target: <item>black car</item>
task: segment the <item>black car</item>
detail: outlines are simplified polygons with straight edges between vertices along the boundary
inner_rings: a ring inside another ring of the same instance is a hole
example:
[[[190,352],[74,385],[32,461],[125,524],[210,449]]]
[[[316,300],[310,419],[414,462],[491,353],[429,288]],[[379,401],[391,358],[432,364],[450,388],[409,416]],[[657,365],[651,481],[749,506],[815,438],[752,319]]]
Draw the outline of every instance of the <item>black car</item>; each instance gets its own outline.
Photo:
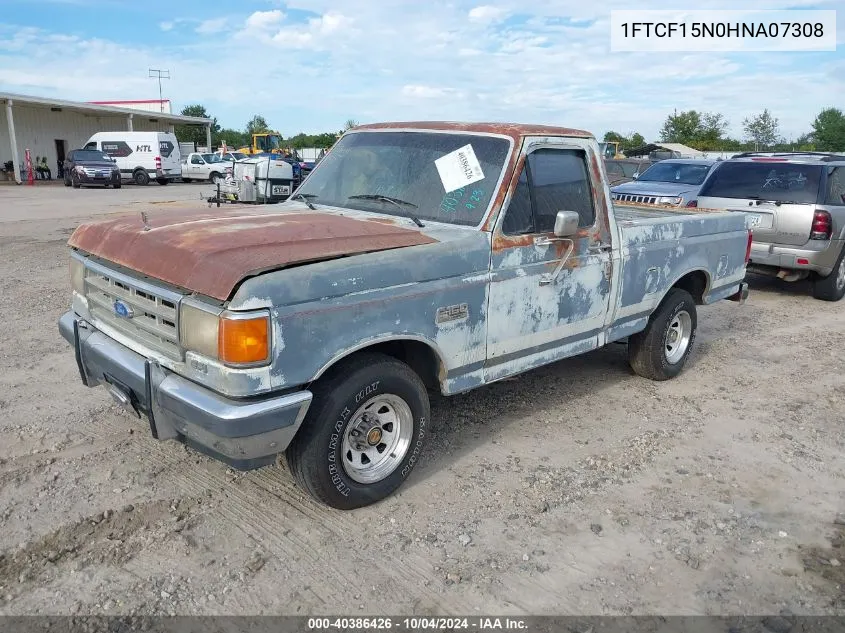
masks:
[[[113,185],[116,189],[121,187],[121,174],[116,162],[109,156],[100,150],[75,149],[69,153],[64,163],[64,185],[79,188],[84,185],[102,185],[106,187]]]

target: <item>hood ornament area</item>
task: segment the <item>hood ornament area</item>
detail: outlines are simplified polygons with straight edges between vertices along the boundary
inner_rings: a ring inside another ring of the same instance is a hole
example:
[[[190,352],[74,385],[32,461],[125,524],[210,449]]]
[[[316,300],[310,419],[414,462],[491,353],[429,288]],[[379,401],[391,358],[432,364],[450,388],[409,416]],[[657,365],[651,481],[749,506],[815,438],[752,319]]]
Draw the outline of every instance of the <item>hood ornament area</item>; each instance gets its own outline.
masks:
[[[134,317],[134,311],[132,307],[126,303],[118,299],[114,301],[113,306],[113,310],[116,316],[120,318],[130,319]]]

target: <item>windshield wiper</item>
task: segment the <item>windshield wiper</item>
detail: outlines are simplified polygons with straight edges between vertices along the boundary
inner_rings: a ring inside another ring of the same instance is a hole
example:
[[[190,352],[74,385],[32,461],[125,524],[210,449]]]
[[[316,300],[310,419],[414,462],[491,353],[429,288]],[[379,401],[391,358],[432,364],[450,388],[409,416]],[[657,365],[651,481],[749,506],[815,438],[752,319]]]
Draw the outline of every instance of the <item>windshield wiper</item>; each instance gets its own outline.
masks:
[[[358,195],[349,196],[349,199],[356,199],[375,200],[388,202],[400,208],[404,205],[409,207],[418,208],[416,204],[397,198],[376,194],[360,194]],[[419,227],[424,227],[424,225],[415,215],[407,215],[404,217],[408,217]]]
[[[301,200],[307,205],[309,209],[316,210],[316,206],[310,201],[310,198],[316,198],[319,196],[313,194],[296,193],[290,198],[296,200]]]

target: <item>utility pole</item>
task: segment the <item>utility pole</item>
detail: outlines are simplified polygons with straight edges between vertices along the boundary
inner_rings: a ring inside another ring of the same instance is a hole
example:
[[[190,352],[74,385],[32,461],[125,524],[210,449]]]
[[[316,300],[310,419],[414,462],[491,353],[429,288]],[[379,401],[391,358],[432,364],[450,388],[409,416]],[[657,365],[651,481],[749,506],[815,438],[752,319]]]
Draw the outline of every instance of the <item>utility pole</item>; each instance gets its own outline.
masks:
[[[162,90],[161,79],[170,79],[169,70],[153,69],[149,69],[149,78],[158,78],[159,91],[160,95],[160,109],[162,113],[164,112],[163,103]]]

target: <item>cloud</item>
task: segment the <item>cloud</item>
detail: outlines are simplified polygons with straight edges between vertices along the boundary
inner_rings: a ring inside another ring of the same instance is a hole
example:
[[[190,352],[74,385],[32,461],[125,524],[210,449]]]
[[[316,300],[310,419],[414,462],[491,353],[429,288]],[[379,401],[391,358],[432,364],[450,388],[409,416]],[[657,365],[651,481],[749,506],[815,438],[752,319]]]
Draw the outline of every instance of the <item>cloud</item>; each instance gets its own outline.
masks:
[[[175,24],[173,21],[164,21],[159,23],[159,27],[162,31],[166,31],[164,32],[170,31],[174,28]]]
[[[277,25],[284,19],[285,13],[280,10],[271,10],[269,11],[257,11],[251,14],[245,21],[245,27],[247,31],[255,31],[264,32],[270,30]]]
[[[226,30],[229,20],[224,17],[219,18],[209,19],[201,22],[194,31],[200,34],[215,34]]]
[[[475,7],[469,11],[468,16],[470,21],[482,23],[490,23],[498,21],[504,18],[507,14],[506,10],[501,8],[488,5],[484,5]]]

